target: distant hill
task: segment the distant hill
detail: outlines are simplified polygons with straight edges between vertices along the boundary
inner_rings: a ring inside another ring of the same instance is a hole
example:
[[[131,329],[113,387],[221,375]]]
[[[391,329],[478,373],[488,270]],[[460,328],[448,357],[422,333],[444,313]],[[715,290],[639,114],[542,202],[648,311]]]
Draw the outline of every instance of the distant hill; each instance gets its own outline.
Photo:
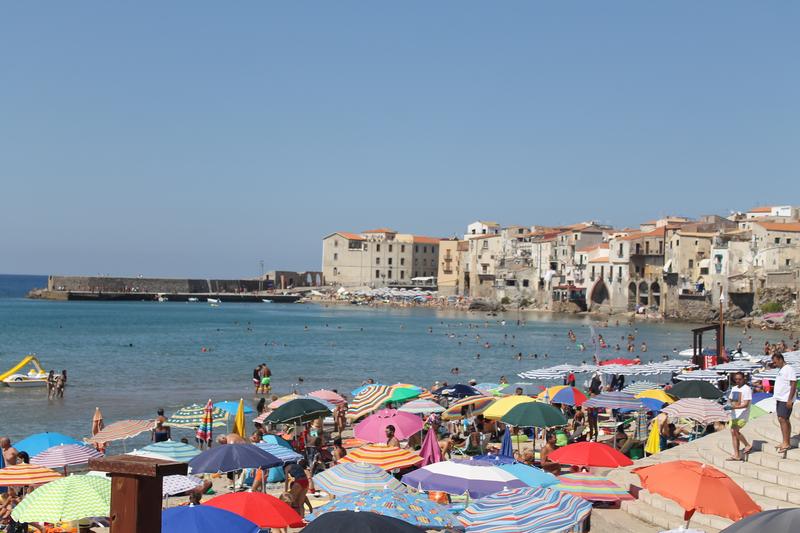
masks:
[[[25,296],[31,289],[38,288],[43,288],[47,286],[47,276],[37,275],[12,275],[0,274],[0,298],[20,298]]]

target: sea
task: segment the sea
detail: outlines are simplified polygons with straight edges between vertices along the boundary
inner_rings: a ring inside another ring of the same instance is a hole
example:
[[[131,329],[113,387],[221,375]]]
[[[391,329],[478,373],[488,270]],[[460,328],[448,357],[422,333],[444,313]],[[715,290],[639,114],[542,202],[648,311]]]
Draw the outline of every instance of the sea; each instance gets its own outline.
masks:
[[[0,276],[0,374],[30,353],[36,354],[45,369],[68,370],[68,385],[63,399],[48,400],[45,388],[17,389],[0,385],[0,434],[16,440],[36,432],[57,431],[78,438],[89,436],[95,407],[100,407],[106,423],[124,419],[154,419],[157,408],[164,408],[168,415],[183,406],[243,398],[249,406],[256,403],[251,380],[254,366],[266,362],[273,372],[273,393],[310,392],[324,387],[348,394],[368,378],[387,384],[401,382],[430,387],[434,381],[463,382],[496,382],[505,375],[512,384],[520,380],[518,372],[563,363],[592,362],[591,327],[603,335],[611,347],[600,354],[604,358],[626,356],[624,336],[635,334],[636,353],[647,363],[691,346],[691,323],[616,322],[613,318],[607,327],[587,316],[508,312],[492,317],[485,313],[423,308],[373,308],[351,305],[249,303],[225,303],[215,308],[203,302],[62,302],[24,299],[29,288],[45,286],[45,276]],[[729,346],[742,338],[746,350],[756,354],[766,338],[777,343],[782,333],[756,331],[749,343],[739,329],[728,334]],[[554,382],[525,383],[525,392],[531,394]],[[582,352],[566,335],[571,328],[588,349]],[[147,443],[144,436],[123,445],[127,449]],[[640,352],[641,342],[647,342],[647,353]]]

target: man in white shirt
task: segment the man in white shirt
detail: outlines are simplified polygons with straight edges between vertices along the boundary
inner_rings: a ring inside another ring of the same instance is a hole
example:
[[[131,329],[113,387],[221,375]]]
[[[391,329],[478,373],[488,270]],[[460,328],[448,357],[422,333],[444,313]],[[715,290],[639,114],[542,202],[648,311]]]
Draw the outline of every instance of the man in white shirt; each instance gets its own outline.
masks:
[[[733,447],[733,454],[726,460],[737,461],[742,460],[742,456],[739,448],[740,444],[744,446],[743,452],[746,456],[752,449],[752,445],[748,443],[741,430],[746,424],[749,418],[750,406],[752,399],[752,390],[745,382],[744,374],[741,372],[737,372],[732,376],[735,384],[730,390],[730,404],[732,409],[730,425]]]
[[[778,369],[778,373],[773,391],[773,395],[776,401],[776,412],[781,430],[782,436],[782,445],[776,446],[776,450],[780,453],[787,451],[790,447],[791,427],[790,419],[794,402],[796,395],[796,384],[797,380],[795,370],[791,366],[786,364],[782,353],[774,353],[772,356],[772,363],[774,367]]]

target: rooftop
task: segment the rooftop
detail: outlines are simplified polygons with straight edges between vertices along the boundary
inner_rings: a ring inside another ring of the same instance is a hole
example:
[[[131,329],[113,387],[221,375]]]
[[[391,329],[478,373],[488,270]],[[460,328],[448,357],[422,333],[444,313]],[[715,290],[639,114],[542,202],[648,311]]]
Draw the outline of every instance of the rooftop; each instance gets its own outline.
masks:
[[[791,223],[769,222],[757,222],[755,223],[761,226],[768,231],[789,232],[800,232],[800,223]]]
[[[397,233],[396,231],[388,228],[377,228],[379,229],[366,230],[361,233],[366,233],[370,234],[375,233]]]
[[[757,206],[759,207],[755,207],[748,210],[748,213],[771,213],[773,207],[769,206]]]

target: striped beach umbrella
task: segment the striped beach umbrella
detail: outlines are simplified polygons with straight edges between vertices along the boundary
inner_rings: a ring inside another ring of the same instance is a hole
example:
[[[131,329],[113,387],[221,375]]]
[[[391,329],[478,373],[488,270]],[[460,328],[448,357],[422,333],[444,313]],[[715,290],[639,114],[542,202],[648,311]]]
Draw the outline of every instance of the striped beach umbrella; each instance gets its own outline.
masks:
[[[558,484],[551,488],[574,495],[590,501],[601,501],[614,502],[634,499],[632,495],[626,490],[605,477],[580,472],[562,475],[558,477]]]
[[[187,492],[196,488],[204,482],[201,479],[195,476],[187,475],[170,475],[162,477],[162,496],[171,496]]]
[[[557,533],[579,530],[577,526],[588,517],[592,509],[592,504],[580,498],[548,488],[519,488],[510,490],[504,490],[478,500],[472,503],[458,516],[468,533]]]
[[[711,383],[717,383],[726,379],[724,376],[717,372],[710,370],[696,370],[676,375],[675,379],[679,381],[703,381]]]
[[[215,422],[214,417],[214,409],[211,400],[209,399],[204,410],[201,418],[199,424],[196,425],[196,436],[198,440],[208,443],[210,443],[213,437],[213,427]]]
[[[207,406],[205,407],[197,404],[193,404],[182,408],[177,411],[167,420],[167,424],[171,426],[191,429],[195,429],[203,423]],[[224,410],[219,408],[215,408],[211,404],[211,410],[213,425],[215,427],[225,426],[228,413]]]
[[[267,405],[267,408],[273,410],[288,402],[301,397],[302,396],[294,392],[289,394],[285,395],[274,400]]]
[[[462,409],[467,408],[468,416],[476,416],[485,412],[498,398],[486,396],[473,396],[464,398],[452,403],[442,414],[442,420],[448,421],[463,418]]]
[[[362,417],[382,407],[386,400],[391,396],[393,391],[390,386],[382,385],[368,385],[360,390],[355,396],[349,405],[346,417],[354,420]]]
[[[645,408],[641,401],[637,399],[632,395],[621,392],[605,392],[592,397],[583,404],[583,408],[618,409],[628,409],[635,410]]]
[[[439,404],[431,400],[422,399],[418,399],[407,403],[398,408],[398,411],[416,414],[443,413],[446,409]]]
[[[256,446],[276,457],[284,462],[284,464],[288,463],[299,462],[304,456],[291,449],[278,444],[273,444],[261,442],[256,444]]]
[[[508,472],[487,461],[471,460],[451,460],[430,464],[402,476],[402,482],[408,486],[420,490],[445,492],[449,494],[458,495],[466,493],[471,497],[478,498],[509,488],[518,488],[527,486],[524,482]]]
[[[697,422],[704,425],[719,421],[724,422],[728,421],[730,417],[720,404],[713,401],[700,398],[683,398],[663,408],[661,412],[675,418],[686,418]]]
[[[408,450],[397,447],[374,444],[368,444],[359,448],[353,449],[344,457],[338,462],[343,463],[353,463],[360,462],[372,464],[388,471],[400,468],[405,468],[414,466],[418,464],[422,461],[422,457]]]
[[[180,462],[188,462],[201,452],[195,447],[185,443],[168,440],[163,442],[155,443],[143,447],[142,451],[150,452],[165,456],[172,460]]]
[[[92,444],[99,444],[132,438],[146,431],[152,430],[155,425],[154,421],[148,420],[123,420],[111,424],[105,427],[97,433],[84,442]]]
[[[551,403],[564,404],[574,406],[581,406],[587,399],[586,395],[575,387],[560,385],[547,388],[538,395],[537,399]]]
[[[355,493],[340,496],[328,503],[316,509],[306,518],[311,521],[328,512],[347,511],[370,512],[399,519],[427,530],[455,527],[459,525],[453,514],[444,506],[433,502],[424,495],[396,491],[389,489],[382,489]]]
[[[12,517],[18,522],[44,522],[55,523],[66,521],[79,520],[90,517],[106,517],[110,514],[111,481],[104,477],[85,475],[71,475],[43,485],[32,492],[19,503],[12,513]]]
[[[341,395],[333,391],[324,389],[319,389],[321,390],[314,391],[308,394],[308,396],[326,401],[334,405],[339,405],[347,402],[345,400]]]
[[[513,395],[497,399],[492,405],[485,410],[483,414],[485,418],[492,419],[500,419],[513,408],[522,403],[535,402],[535,399],[524,395]]]
[[[24,464],[10,465],[0,470],[0,487],[39,485],[61,478],[62,475],[51,469],[31,464]]]
[[[62,468],[73,465],[79,465],[88,463],[90,459],[99,458],[104,456],[94,448],[83,445],[70,444],[66,445],[60,445],[52,447],[31,458],[31,463],[40,466],[50,468]]]
[[[657,383],[649,381],[637,381],[626,386],[622,391],[623,393],[630,394],[635,396],[640,393],[649,390],[655,389],[659,389],[661,387]]]
[[[396,491],[405,491],[405,486],[383,469],[372,464],[357,462],[343,462],[319,473],[313,477],[314,485],[337,497],[352,493],[373,490],[388,489]]]

